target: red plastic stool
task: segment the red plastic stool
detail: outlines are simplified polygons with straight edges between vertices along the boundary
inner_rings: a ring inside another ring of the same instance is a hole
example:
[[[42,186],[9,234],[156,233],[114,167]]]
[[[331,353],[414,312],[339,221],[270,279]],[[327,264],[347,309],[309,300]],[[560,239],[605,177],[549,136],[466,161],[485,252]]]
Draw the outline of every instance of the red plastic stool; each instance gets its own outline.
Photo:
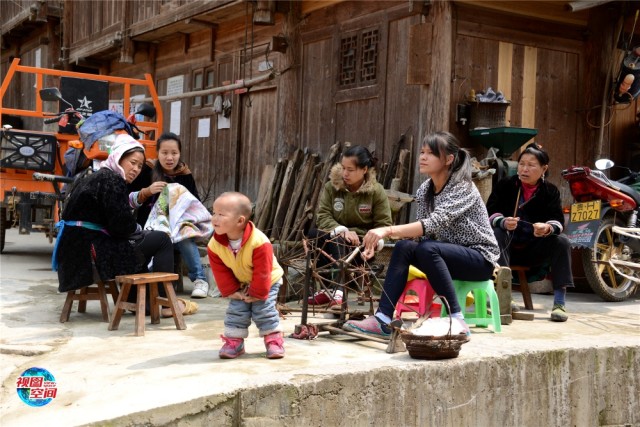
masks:
[[[441,308],[439,303],[433,302],[434,295],[436,295],[428,280],[424,279],[412,279],[414,280],[408,281],[402,294],[396,305],[396,318],[400,320],[402,312],[411,312],[416,313],[420,316],[424,316],[434,306],[430,317],[440,317]],[[414,294],[408,294],[410,290]]]

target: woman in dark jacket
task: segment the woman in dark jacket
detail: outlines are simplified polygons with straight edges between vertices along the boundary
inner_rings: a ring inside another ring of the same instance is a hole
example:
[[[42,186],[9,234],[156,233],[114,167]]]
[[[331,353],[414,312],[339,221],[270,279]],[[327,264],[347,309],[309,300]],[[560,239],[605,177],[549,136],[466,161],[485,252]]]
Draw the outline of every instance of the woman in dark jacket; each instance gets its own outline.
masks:
[[[530,266],[550,265],[554,292],[554,303],[550,320],[563,322],[568,319],[565,308],[566,287],[574,287],[571,269],[571,250],[569,241],[562,233],[564,225],[564,216],[561,205],[560,195],[557,187],[544,179],[548,171],[549,155],[535,144],[531,144],[519,155],[518,162],[517,176],[506,178],[498,182],[487,202],[487,208],[492,226],[501,251],[499,264],[507,267],[511,264]]]
[[[82,288],[93,284],[93,271],[92,264],[94,258],[97,271],[102,280],[109,280],[119,275],[144,272],[149,262],[153,259],[153,271],[166,272],[173,272],[173,251],[170,238],[164,232],[135,233],[140,230],[130,208],[127,182],[132,182],[139,174],[145,159],[143,146],[128,135],[119,135],[108,158],[98,171],[79,180],[72,190],[63,212],[54,253],[54,270],[57,266],[60,293]]]

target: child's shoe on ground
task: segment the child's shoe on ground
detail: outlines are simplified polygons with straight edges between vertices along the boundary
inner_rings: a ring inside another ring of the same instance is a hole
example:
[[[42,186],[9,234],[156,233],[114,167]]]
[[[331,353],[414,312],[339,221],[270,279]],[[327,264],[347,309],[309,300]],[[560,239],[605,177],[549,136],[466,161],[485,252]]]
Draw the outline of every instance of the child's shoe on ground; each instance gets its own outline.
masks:
[[[390,338],[390,329],[384,325],[374,316],[370,316],[365,319],[360,321],[350,320],[345,323],[342,328],[347,331],[361,333],[368,335],[384,338]]]
[[[219,354],[220,359],[234,359],[240,356],[245,353],[244,344],[244,338],[232,338],[221,335],[221,337],[224,343],[223,347],[220,349]]]
[[[557,322],[564,322],[568,320],[568,316],[565,309],[565,306],[561,304],[554,304],[551,314],[551,320]]]
[[[284,342],[281,332],[275,332],[268,335],[264,336],[264,341],[267,352],[266,357],[269,359],[279,359],[284,357],[285,350],[283,346]]]

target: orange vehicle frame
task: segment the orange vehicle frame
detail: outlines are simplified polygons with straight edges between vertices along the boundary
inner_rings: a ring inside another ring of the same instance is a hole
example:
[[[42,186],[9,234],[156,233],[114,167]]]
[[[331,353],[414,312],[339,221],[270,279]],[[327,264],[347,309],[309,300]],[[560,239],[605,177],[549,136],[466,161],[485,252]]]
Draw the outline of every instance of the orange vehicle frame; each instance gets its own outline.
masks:
[[[145,74],[145,79],[139,79],[74,72],[62,70],[47,69],[20,65],[20,59],[16,58],[12,62],[0,87],[0,123],[3,114],[27,117],[48,118],[60,112],[43,112],[43,102],[38,95],[43,86],[44,76],[71,77],[81,79],[103,81],[123,85],[123,110],[125,114],[130,111],[132,87],[146,87],[148,94],[146,100],[151,99],[156,110],[156,118],[155,122],[140,121],[135,124],[143,131],[154,131],[155,138],[162,132],[163,115],[154,83],[150,74]],[[34,181],[33,176],[34,171],[20,169],[0,168],[0,202],[4,202],[7,192],[12,193],[14,188],[19,192],[28,192],[53,193],[51,182]],[[3,101],[12,81],[17,73],[27,73],[35,75],[35,109],[30,110],[4,107]],[[63,159],[70,141],[79,139],[77,135],[65,134],[50,132],[41,132],[26,130],[32,133],[54,134],[59,145],[54,160],[55,168],[52,173],[56,175],[63,175],[63,169],[58,159]],[[151,140],[139,139],[145,147],[147,157],[155,158],[155,142]],[[21,233],[28,233],[28,230],[20,230]],[[54,218],[58,217],[57,212],[54,212]]]

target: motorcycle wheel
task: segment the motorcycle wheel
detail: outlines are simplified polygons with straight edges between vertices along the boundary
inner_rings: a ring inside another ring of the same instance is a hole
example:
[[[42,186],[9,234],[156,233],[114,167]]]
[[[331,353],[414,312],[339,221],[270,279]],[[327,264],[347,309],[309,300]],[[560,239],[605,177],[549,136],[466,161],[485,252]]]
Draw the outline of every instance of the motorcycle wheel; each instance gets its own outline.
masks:
[[[623,222],[619,220],[614,222],[614,217],[605,217],[597,230],[595,247],[583,251],[582,258],[585,274],[588,282],[593,291],[606,301],[617,302],[626,300],[635,290],[635,283],[619,274],[606,263],[611,259],[622,258],[623,254],[632,250],[619,240],[619,236],[612,232],[613,225],[625,226]],[[629,269],[621,268],[624,273],[630,275],[635,273]],[[638,255],[632,256],[637,259]]]

